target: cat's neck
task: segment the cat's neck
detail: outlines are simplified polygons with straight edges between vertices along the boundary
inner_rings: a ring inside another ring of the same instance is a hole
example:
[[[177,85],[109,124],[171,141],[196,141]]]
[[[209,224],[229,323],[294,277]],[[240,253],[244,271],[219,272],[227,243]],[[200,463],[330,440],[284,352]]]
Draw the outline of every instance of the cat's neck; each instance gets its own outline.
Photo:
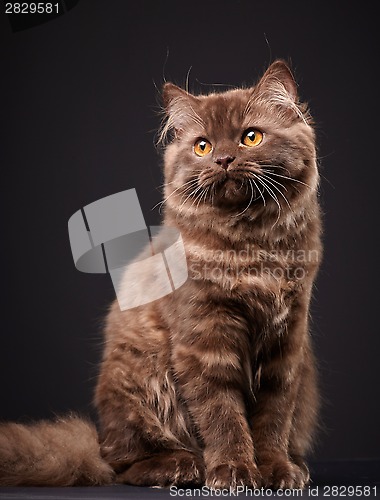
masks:
[[[165,212],[164,225],[178,228],[181,233],[184,243],[200,245],[206,248],[215,250],[242,249],[249,245],[266,249],[271,249],[280,247],[284,248],[298,246],[307,239],[309,234],[319,230],[319,214],[316,196],[312,196],[306,212],[304,206],[291,210],[268,213],[268,211],[251,211],[239,216],[218,210],[213,207],[204,207],[198,211],[188,212],[178,212],[175,206],[167,206]],[[315,225],[316,230],[312,230]]]

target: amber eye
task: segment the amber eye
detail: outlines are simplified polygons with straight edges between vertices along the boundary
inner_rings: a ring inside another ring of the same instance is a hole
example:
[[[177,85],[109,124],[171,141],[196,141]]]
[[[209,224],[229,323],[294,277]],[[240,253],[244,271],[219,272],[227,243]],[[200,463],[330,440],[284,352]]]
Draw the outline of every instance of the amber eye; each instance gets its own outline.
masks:
[[[212,151],[212,146],[210,142],[207,140],[202,138],[197,140],[194,146],[194,151],[196,155],[202,157],[208,154]]]
[[[256,129],[251,128],[247,130],[246,130],[243,135],[241,141],[245,146],[252,147],[257,146],[262,142],[263,138],[263,133]]]

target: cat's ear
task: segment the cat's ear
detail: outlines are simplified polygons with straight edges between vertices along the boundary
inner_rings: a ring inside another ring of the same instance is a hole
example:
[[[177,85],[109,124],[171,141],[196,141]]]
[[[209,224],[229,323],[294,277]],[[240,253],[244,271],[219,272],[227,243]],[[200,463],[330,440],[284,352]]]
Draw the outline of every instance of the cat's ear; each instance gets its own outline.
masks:
[[[284,61],[279,59],[273,62],[268,68],[254,89],[254,93],[257,98],[262,99],[268,103],[276,107],[281,111],[289,114],[293,113],[303,120],[302,106],[300,106],[298,102],[297,85],[289,67]]]
[[[166,116],[165,129],[165,133],[171,130],[175,130],[176,136],[184,130],[192,123],[197,122],[199,123],[199,117],[197,114],[196,110],[198,103],[198,99],[187,91],[169,82],[164,84],[162,95],[163,103]]]
[[[270,92],[277,92],[281,94],[286,94],[286,96],[295,102],[297,99],[297,85],[289,67],[283,60],[279,59],[271,64],[268,68],[259,82],[257,87],[262,90],[266,90]]]

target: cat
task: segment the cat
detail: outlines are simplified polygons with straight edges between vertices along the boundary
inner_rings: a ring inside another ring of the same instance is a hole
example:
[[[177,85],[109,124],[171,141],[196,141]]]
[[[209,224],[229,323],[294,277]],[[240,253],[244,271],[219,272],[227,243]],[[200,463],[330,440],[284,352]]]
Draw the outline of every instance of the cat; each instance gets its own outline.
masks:
[[[316,371],[308,325],[310,296],[322,254],[320,209],[318,199],[319,180],[313,124],[307,106],[299,101],[295,80],[285,61],[273,61],[255,86],[196,96],[169,82],[163,86],[163,100],[166,117],[159,135],[164,145],[164,226],[178,228],[186,251],[189,276],[185,284],[171,294],[153,302],[122,312],[115,301],[105,322],[105,345],[95,396],[99,419],[99,435],[94,425],[74,415],[30,425],[5,423],[0,426],[0,485],[77,485],[119,483],[144,486],[203,485],[214,488],[258,487],[303,488],[310,479],[305,457],[313,443],[319,404]],[[160,285],[148,278],[155,275],[155,264],[149,258],[145,263],[144,280],[127,270],[123,280],[126,294],[130,282],[136,283],[142,300],[148,287]]]

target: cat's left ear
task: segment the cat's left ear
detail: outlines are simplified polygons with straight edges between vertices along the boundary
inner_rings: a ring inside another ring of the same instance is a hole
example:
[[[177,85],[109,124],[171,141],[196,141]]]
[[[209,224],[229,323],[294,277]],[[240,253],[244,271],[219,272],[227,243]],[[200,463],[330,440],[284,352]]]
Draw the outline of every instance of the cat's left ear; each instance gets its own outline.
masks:
[[[296,102],[297,98],[297,85],[289,66],[283,60],[279,59],[271,64],[268,68],[259,82],[256,88],[263,90],[283,94],[287,97]]]
[[[303,119],[302,106],[299,105],[298,100],[297,85],[289,67],[284,61],[279,59],[273,62],[268,68],[254,89],[254,94],[257,98],[261,98],[266,102],[276,107],[281,111],[290,114],[292,113]]]

